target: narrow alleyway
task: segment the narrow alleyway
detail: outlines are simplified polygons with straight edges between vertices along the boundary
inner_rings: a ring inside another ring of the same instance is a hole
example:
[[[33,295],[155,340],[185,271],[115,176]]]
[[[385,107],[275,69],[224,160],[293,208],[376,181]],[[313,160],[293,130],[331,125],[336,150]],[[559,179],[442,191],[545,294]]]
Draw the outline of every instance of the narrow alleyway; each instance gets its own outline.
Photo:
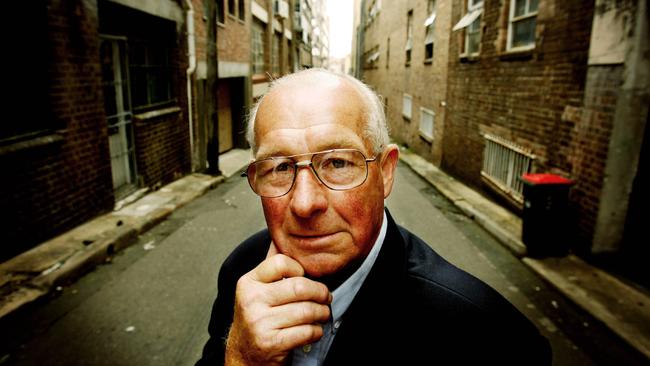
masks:
[[[0,365],[194,365],[206,339],[210,308],[216,292],[216,276],[221,263],[235,245],[252,233],[264,227],[264,221],[257,197],[250,190],[245,180],[234,175],[209,193],[177,211],[166,220],[139,238],[138,242],[115,256],[110,263],[99,267],[76,282],[60,289],[58,295],[30,306],[0,324]],[[487,282],[510,300],[532,320],[551,341],[554,349],[554,365],[642,364],[642,360],[609,332],[548,287],[488,234],[461,213],[407,167],[400,165],[396,185],[387,205],[397,221],[417,234],[453,263]]]

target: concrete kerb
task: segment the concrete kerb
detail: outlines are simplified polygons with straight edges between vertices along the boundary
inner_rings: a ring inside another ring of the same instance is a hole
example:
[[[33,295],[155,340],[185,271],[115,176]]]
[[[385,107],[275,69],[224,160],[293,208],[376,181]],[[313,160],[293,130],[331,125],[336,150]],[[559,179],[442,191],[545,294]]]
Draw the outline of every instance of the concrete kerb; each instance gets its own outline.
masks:
[[[487,199],[444,173],[421,157],[405,149],[400,149],[400,159],[408,165],[417,173],[435,187],[444,196],[455,204],[464,214],[473,219],[499,240],[508,249],[517,257],[524,257],[527,253],[526,247],[519,238],[521,231],[521,220],[517,217],[508,213],[502,208],[490,203]]]
[[[650,296],[627,285],[612,276],[572,255],[560,258],[547,258],[539,259],[526,257],[526,248],[520,239],[521,235],[521,220],[484,198],[477,197],[477,193],[457,182],[421,157],[405,149],[400,148],[400,159],[431,184],[462,211],[489,232],[533,271],[567,298],[597,319],[633,348],[650,359]]]
[[[166,218],[174,211],[202,195],[224,180],[223,176],[215,177],[199,174],[190,174],[116,211],[103,215],[46,242],[20,255],[0,264],[0,319],[50,293],[58,286],[73,280],[97,265],[103,263],[116,252],[133,243],[139,235],[151,228]]]

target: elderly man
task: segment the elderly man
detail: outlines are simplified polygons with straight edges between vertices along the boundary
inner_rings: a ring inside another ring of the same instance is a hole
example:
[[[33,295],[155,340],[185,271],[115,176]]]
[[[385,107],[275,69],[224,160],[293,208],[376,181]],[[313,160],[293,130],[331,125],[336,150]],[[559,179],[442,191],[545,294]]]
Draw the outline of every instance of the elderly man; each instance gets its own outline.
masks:
[[[254,108],[249,123],[249,138],[255,158],[246,172],[252,190],[260,197],[268,229],[253,235],[237,247],[224,263],[219,273],[218,292],[209,326],[210,336],[198,365],[226,364],[233,365],[327,365],[424,364],[444,363],[551,364],[548,343],[522,314],[486,284],[446,262],[421,240],[396,224],[384,207],[384,199],[391,193],[399,152],[395,145],[389,144],[385,118],[381,102],[369,88],[354,78],[313,68],[273,81],[269,91]]]

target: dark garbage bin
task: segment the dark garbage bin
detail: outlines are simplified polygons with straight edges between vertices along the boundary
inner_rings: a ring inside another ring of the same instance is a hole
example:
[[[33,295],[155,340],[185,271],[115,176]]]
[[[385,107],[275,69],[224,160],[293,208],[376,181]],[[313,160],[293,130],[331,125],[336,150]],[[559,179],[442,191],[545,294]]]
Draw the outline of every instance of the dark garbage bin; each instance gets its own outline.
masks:
[[[554,174],[523,174],[521,178],[524,183],[523,191],[524,203],[522,218],[522,240],[527,248],[528,255],[532,257],[559,256],[567,254],[571,236],[569,231],[570,227],[568,223],[571,217],[568,212],[568,195],[570,187],[575,183],[571,180]]]

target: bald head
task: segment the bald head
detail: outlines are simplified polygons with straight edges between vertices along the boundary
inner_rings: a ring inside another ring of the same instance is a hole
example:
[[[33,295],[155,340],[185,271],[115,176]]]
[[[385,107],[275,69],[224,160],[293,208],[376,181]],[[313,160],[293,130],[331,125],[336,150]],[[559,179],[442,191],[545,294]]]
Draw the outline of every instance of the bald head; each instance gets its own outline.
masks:
[[[317,111],[320,104],[340,103],[341,98],[331,98],[326,95],[337,95],[342,93],[355,102],[346,104],[344,112],[351,118],[356,113],[362,124],[360,128],[360,137],[373,153],[378,154],[389,142],[388,131],[382,103],[376,94],[367,85],[352,77],[344,74],[336,73],[323,69],[308,69],[285,76],[272,82],[268,91],[253,107],[249,116],[247,138],[252,148],[254,156],[258,153],[260,132],[265,126],[256,126],[259,122],[258,113],[261,109],[266,111],[271,105],[287,105],[301,98],[295,98],[307,92],[329,91],[334,93],[324,94],[317,100],[310,100],[305,102],[313,103],[315,108],[309,110]],[[281,117],[267,114],[265,120]],[[306,118],[320,118],[325,116],[302,116]]]

